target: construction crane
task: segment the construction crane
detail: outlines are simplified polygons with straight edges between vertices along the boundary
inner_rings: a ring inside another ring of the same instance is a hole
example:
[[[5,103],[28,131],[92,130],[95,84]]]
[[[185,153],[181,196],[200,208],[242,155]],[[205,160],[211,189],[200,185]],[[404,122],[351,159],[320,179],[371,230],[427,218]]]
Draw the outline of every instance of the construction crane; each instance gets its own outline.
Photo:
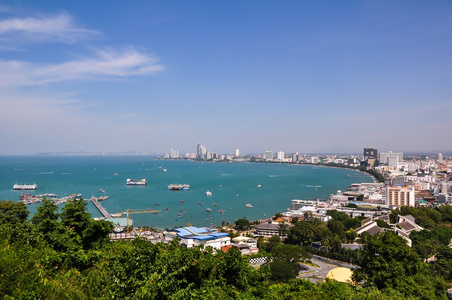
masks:
[[[133,214],[146,213],[155,213],[162,212],[159,210],[153,210],[149,209],[145,211],[132,211],[129,209],[127,209],[127,211],[121,214],[126,214],[127,216],[127,236],[129,236],[129,214]]]

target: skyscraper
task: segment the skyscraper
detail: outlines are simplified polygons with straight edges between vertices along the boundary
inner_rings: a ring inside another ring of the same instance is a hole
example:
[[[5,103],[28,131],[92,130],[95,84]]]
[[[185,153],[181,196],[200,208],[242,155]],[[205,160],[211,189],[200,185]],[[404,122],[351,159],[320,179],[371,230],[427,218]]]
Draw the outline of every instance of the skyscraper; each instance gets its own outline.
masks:
[[[364,160],[373,159],[378,159],[378,152],[377,148],[364,148]]]
[[[237,149],[235,151],[235,156],[238,157],[240,156],[240,151],[241,150]]]
[[[264,159],[268,161],[269,160],[273,160],[273,152],[268,150],[267,150],[264,155]]]
[[[369,166],[373,167],[378,165],[378,153],[377,148],[364,148],[364,160]]]

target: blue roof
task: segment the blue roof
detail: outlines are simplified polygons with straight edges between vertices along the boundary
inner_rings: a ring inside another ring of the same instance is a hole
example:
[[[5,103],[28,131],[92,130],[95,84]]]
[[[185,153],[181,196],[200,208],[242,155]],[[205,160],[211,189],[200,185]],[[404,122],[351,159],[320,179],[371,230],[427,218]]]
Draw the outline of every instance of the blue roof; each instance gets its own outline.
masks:
[[[227,233],[222,233],[216,232],[216,229],[201,228],[190,226],[189,227],[177,228],[175,228],[168,231],[171,231],[176,232],[178,237],[183,238],[187,238],[199,240],[208,240],[229,236],[229,234]]]

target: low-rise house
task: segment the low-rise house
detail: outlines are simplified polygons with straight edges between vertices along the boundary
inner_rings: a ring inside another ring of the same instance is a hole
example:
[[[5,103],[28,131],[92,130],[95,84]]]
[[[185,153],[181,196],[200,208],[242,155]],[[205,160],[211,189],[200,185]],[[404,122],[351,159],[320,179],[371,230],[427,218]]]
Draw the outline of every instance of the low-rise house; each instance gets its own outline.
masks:
[[[257,246],[257,240],[253,238],[249,237],[242,236],[238,236],[238,237],[233,238],[233,243],[231,243],[231,247],[233,247],[241,251],[242,255],[254,254],[259,252],[259,248]]]
[[[386,231],[385,230],[377,225],[376,221],[373,221],[372,218],[366,218],[368,219],[364,219],[361,223],[361,227],[360,227],[354,230],[359,235],[363,233],[363,232],[367,232],[372,236],[378,233],[382,232]]]

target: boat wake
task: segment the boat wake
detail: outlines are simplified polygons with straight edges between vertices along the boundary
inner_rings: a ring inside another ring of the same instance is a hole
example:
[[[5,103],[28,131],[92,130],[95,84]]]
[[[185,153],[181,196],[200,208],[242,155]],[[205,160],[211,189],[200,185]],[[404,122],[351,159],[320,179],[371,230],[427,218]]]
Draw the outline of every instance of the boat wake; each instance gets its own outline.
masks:
[[[50,175],[55,173],[53,172],[37,172],[39,173],[35,173],[33,174],[44,175]]]

